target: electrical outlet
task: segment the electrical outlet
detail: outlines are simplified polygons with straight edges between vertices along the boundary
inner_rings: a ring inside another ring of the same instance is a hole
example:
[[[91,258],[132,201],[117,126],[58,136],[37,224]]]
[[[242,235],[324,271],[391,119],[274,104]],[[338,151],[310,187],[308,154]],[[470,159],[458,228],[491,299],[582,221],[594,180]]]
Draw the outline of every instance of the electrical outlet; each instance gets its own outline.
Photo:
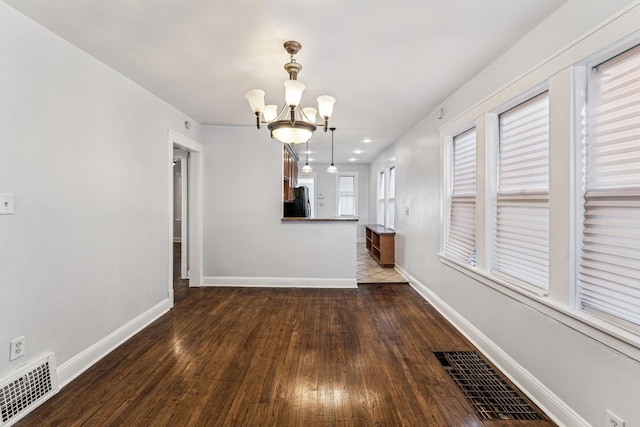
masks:
[[[26,353],[26,341],[24,336],[11,340],[10,345],[10,362],[25,355]]]
[[[624,421],[621,418],[614,414],[609,410],[607,410],[606,413],[606,427],[624,427],[625,425]]]
[[[6,193],[2,193],[4,194],[0,194],[0,215],[8,215],[14,213],[14,194]]]

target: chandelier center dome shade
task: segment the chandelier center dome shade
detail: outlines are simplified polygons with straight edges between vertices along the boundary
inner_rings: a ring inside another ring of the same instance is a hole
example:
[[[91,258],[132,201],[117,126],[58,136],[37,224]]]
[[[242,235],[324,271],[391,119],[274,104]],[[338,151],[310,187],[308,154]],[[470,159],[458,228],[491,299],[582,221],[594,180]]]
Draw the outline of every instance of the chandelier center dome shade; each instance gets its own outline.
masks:
[[[308,107],[303,108],[300,104],[305,85],[296,79],[302,67],[293,57],[301,48],[301,44],[295,41],[288,41],[283,44],[285,49],[290,56],[290,62],[283,66],[290,78],[284,81],[285,93],[285,103],[279,111],[277,105],[265,105],[265,92],[260,89],[253,89],[246,92],[245,97],[256,117],[257,128],[260,129],[262,123],[266,124],[272,137],[282,142],[292,144],[308,142],[317,128],[321,125],[326,133],[328,126],[328,122],[333,112],[335,98],[328,95],[322,95],[317,98],[318,108]],[[321,119],[322,123],[316,124],[317,116]]]

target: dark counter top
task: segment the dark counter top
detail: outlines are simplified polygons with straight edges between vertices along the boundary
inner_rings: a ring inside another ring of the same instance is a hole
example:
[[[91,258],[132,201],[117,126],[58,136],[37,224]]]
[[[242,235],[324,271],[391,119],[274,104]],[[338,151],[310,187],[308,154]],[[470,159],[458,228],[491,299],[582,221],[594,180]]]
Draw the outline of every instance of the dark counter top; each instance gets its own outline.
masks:
[[[296,217],[283,217],[280,221],[287,222],[356,222],[360,219],[357,217],[346,217],[342,218],[340,217],[334,218],[318,218]]]

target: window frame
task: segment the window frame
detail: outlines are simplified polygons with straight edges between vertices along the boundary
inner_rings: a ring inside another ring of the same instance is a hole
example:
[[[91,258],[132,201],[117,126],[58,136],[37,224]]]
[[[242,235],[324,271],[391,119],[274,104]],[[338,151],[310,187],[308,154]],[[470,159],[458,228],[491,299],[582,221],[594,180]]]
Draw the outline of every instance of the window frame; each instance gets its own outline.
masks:
[[[445,177],[444,181],[447,193],[446,198],[445,224],[441,251],[448,259],[465,267],[475,269],[477,264],[477,246],[476,235],[478,227],[477,220],[477,209],[478,189],[477,174],[478,176],[477,164],[478,160],[477,145],[478,130],[475,124],[469,125],[447,137],[445,142],[446,146],[445,166],[444,169]],[[475,183],[475,191],[473,195],[474,201],[474,220],[475,228],[473,237],[475,249],[469,255],[469,262],[464,262],[447,254],[447,243],[449,239],[451,227],[451,219],[454,202],[455,154],[455,139],[471,131],[474,133],[474,143],[475,161],[474,165]],[[473,255],[474,262],[471,261]]]
[[[591,88],[596,79],[596,68],[633,49],[639,49],[638,55],[640,58],[640,35],[624,39],[601,51],[591,56],[574,67],[575,90],[580,92],[581,96],[577,97],[575,109],[579,110],[574,118],[579,137],[576,137],[574,142],[576,155],[573,159],[575,163],[575,214],[574,233],[575,237],[574,264],[574,274],[572,282],[571,307],[584,319],[617,337],[625,339],[629,333],[634,337],[631,341],[640,343],[640,325],[613,316],[582,308],[580,298],[580,277],[582,258],[582,247],[585,235],[585,224],[587,212],[585,205],[587,200],[586,175],[587,130],[589,123],[588,111]],[[610,191],[614,193],[620,190],[620,186]]]
[[[495,184],[493,188],[494,193],[493,216],[494,223],[491,254],[492,260],[490,267],[491,274],[515,285],[542,296],[546,296],[549,292],[548,261],[547,264],[547,270],[546,287],[536,285],[516,276],[500,271],[497,266],[498,262],[498,241],[497,237],[498,229],[498,212],[500,200],[499,184],[500,162],[500,149],[502,145],[501,134],[501,116],[514,110],[546,94],[547,98],[547,105],[550,101],[550,96],[547,84],[539,86],[534,91],[528,91],[524,94],[515,98],[504,107],[498,109],[493,112],[497,117],[497,121],[492,125],[497,126],[494,137],[490,142],[494,144],[496,148],[495,153],[495,174],[494,179]],[[509,197],[514,198],[518,202],[527,203],[528,206],[535,206],[537,202],[532,202],[529,200],[546,200],[547,208],[547,226],[550,222],[549,209],[550,185],[548,182],[545,194],[537,192],[527,191],[515,196],[506,195],[502,197]],[[547,181],[549,181],[549,147],[547,153]],[[547,110],[547,129],[550,125],[550,117],[549,110]],[[550,239],[549,232],[547,229],[547,253],[550,243]],[[549,131],[547,134],[547,145],[549,145]]]

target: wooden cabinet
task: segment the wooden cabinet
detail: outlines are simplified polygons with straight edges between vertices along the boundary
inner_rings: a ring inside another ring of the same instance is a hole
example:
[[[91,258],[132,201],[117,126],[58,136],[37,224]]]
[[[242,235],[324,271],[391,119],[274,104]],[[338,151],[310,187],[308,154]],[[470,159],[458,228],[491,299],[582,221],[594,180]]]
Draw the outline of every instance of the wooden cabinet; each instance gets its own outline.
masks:
[[[394,267],[395,261],[395,243],[394,239],[395,233],[393,230],[384,227],[380,225],[366,225],[366,247],[370,254],[384,267],[390,268]]]
[[[297,186],[298,168],[297,164],[298,158],[295,152],[289,144],[283,144],[283,201],[293,201],[295,197],[293,189]]]

